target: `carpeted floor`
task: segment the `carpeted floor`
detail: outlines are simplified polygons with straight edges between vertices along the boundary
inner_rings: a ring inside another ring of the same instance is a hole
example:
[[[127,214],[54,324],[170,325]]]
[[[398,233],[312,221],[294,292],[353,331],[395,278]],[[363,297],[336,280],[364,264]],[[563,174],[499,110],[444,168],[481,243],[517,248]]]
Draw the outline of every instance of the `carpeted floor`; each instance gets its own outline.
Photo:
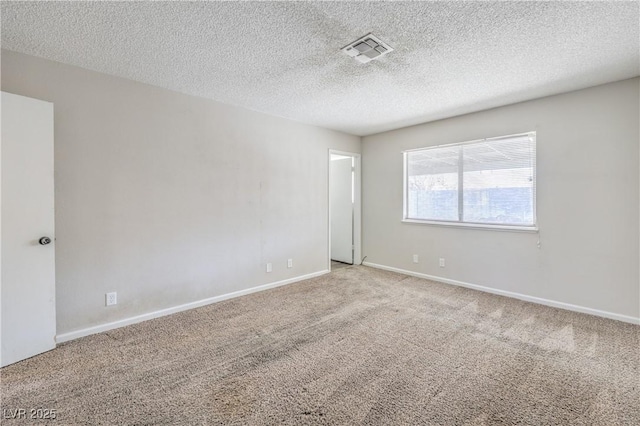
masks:
[[[349,264],[342,262],[332,260],[331,263],[331,271],[334,271],[338,269],[352,266],[352,264]]]
[[[139,425],[244,424],[407,424],[452,425],[519,424],[640,425],[640,327],[633,325],[547,307],[355,265],[321,277],[69,342],[50,352],[2,369],[2,409],[55,408],[56,420],[37,424],[135,424]]]

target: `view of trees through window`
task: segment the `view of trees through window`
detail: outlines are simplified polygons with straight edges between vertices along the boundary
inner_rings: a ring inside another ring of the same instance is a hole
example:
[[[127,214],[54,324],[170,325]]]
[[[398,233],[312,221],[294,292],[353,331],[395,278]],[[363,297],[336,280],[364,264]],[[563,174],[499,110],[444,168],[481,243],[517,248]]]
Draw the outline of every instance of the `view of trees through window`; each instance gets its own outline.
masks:
[[[406,170],[405,219],[522,226],[535,226],[535,133],[519,135],[405,152]]]

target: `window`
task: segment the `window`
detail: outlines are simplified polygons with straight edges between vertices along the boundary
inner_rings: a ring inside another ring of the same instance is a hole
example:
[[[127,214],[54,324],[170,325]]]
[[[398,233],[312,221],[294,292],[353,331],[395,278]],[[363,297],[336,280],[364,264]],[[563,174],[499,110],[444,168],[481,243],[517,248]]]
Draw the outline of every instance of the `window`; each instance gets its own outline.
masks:
[[[404,221],[455,225],[528,230],[536,230],[535,202],[536,198],[536,132],[528,133],[414,150],[404,152],[405,171],[404,180]]]

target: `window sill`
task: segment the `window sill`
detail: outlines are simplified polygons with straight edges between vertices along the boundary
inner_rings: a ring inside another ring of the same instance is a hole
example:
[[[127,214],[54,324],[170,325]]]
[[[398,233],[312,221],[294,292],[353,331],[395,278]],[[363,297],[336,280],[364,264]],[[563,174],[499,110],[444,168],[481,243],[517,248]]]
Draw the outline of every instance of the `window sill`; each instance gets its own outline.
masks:
[[[539,230],[537,226],[523,226],[501,225],[474,223],[453,222],[410,219],[405,218],[401,221],[407,223],[449,227],[466,228],[484,230],[517,232],[528,233],[537,233]]]

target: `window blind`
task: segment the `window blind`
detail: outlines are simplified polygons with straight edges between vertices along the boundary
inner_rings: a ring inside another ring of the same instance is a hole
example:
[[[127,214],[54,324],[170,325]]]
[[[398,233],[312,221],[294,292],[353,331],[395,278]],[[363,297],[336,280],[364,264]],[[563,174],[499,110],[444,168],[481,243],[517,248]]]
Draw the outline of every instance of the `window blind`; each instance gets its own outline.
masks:
[[[405,152],[405,219],[532,227],[535,226],[536,138],[535,132],[449,145],[444,145]]]

